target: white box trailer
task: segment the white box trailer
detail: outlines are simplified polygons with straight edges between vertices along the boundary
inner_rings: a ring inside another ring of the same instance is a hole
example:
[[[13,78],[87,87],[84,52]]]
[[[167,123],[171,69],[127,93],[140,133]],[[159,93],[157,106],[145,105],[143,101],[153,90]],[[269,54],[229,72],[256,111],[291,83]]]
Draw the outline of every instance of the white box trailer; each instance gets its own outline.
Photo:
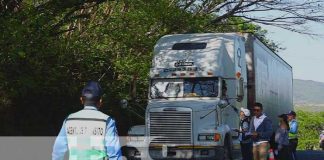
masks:
[[[180,34],[164,36],[158,41],[154,49],[154,55],[150,72],[151,85],[148,105],[146,109],[146,123],[142,131],[146,138],[147,148],[144,159],[232,159],[235,149],[239,150],[238,134],[232,130],[239,127],[239,111],[241,107],[250,109],[255,102],[263,103],[265,114],[273,120],[274,128],[277,124],[277,115],[293,110],[292,95],[292,67],[251,34],[227,33],[205,33],[203,34]]]
[[[245,34],[246,40],[246,58],[248,70],[248,83],[247,87],[248,99],[248,107],[250,107],[256,102],[261,102],[264,106],[264,111],[273,121],[274,129],[278,123],[277,116],[284,113],[288,113],[288,111],[293,110],[293,80],[292,67],[278,55],[272,51],[266,46],[257,38],[250,34]]]

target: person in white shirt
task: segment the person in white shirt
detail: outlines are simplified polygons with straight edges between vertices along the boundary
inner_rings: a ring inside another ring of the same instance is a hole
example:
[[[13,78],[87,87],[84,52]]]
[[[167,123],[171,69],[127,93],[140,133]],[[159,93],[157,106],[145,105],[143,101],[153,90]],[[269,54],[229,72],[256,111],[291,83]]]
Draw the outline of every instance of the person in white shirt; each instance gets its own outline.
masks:
[[[263,112],[263,107],[261,103],[255,103],[253,109],[254,116],[252,117],[250,125],[250,132],[252,136],[253,146],[253,154],[254,160],[266,160],[267,158],[269,147],[269,142],[271,137],[273,133],[272,122]]]
[[[240,115],[240,128],[234,131],[239,132],[239,137],[241,149],[242,157],[243,159],[241,160],[252,160],[253,158],[252,147],[253,149],[252,141],[250,135],[248,135],[249,130],[250,118],[250,111],[249,109],[241,108]]]

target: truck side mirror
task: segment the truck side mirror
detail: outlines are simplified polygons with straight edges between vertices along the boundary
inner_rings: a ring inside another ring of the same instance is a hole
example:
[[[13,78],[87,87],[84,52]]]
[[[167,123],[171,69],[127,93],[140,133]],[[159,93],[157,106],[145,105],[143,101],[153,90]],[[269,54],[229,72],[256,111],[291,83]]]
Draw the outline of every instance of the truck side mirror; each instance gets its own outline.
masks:
[[[237,101],[240,102],[243,100],[244,96],[244,82],[243,78],[240,78],[237,83],[238,83],[237,87],[238,85],[237,92]]]
[[[228,106],[229,105],[227,101],[228,100],[221,99],[218,104],[218,106],[222,109]]]
[[[126,109],[128,108],[128,101],[126,99],[122,99],[120,102],[120,104],[121,108]]]

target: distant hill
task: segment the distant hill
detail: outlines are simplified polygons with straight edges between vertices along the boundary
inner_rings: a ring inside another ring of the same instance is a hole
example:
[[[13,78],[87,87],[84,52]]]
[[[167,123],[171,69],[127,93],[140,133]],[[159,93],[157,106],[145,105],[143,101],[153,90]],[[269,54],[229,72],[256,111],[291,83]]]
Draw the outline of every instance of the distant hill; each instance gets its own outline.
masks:
[[[307,110],[312,111],[324,111],[324,83],[310,80],[304,80],[294,79],[293,90],[293,97],[294,101],[295,109]]]

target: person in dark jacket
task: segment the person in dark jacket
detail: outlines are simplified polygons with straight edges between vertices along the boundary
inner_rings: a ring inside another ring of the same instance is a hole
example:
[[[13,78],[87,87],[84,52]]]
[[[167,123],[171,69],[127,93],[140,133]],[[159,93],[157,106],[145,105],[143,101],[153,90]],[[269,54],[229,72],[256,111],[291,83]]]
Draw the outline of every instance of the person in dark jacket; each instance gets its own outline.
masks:
[[[291,160],[293,159],[291,149],[289,145],[289,135],[288,137],[289,131],[288,117],[284,114],[278,116],[279,120],[279,126],[275,134],[275,141],[277,145],[276,152],[277,156],[277,160]]]
[[[242,108],[241,107],[240,116],[240,129],[239,129],[235,131],[239,132],[239,137],[241,149],[242,157],[243,159],[241,160],[253,160],[253,153],[252,151],[253,147],[251,137],[248,135],[250,123],[250,112],[248,109]]]
[[[272,122],[263,112],[263,107],[261,103],[255,103],[253,109],[254,116],[252,117],[250,125],[250,133],[252,137],[253,145],[253,154],[254,160],[266,160],[267,158],[269,147],[269,142],[273,132],[272,123]]]

